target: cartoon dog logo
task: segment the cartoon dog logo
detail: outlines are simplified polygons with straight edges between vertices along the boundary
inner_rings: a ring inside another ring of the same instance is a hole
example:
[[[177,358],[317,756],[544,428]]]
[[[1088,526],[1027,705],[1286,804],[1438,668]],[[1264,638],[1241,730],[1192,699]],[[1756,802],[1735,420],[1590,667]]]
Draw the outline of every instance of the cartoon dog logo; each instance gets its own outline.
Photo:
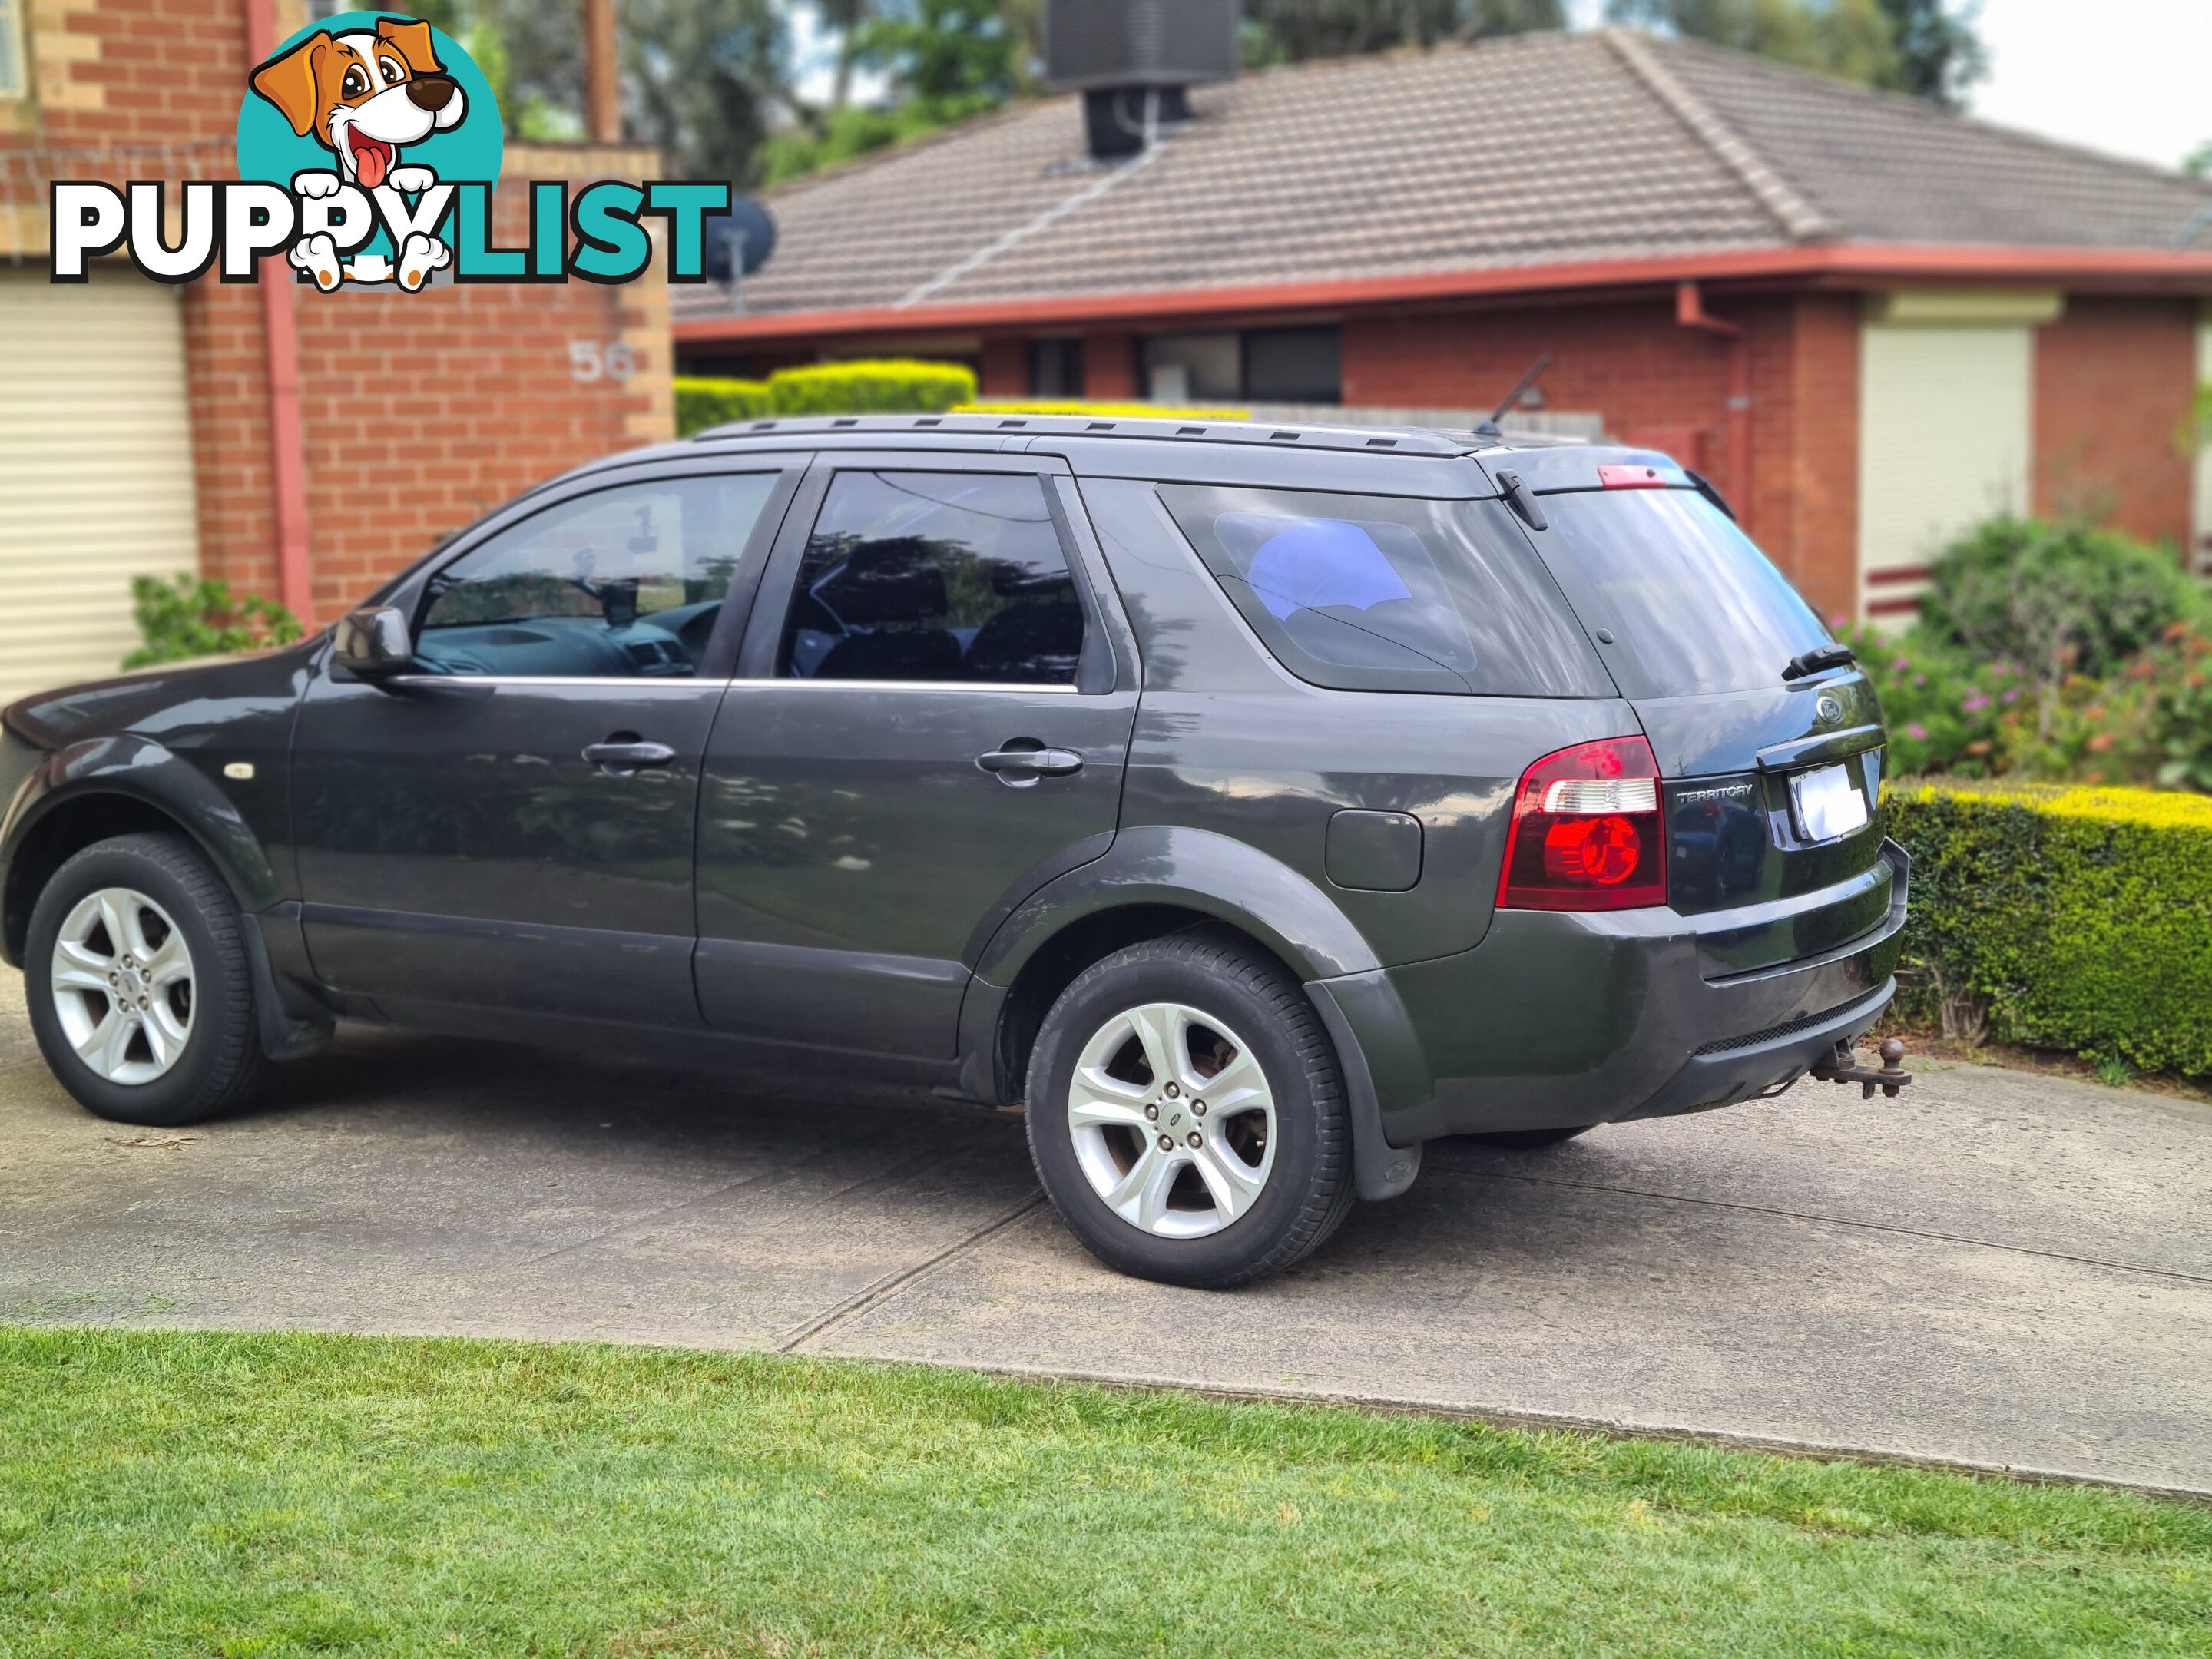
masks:
[[[383,17],[370,29],[336,33],[319,30],[252,71],[252,88],[285,115],[295,136],[312,138],[335,155],[336,169],[301,171],[292,180],[294,191],[305,198],[331,197],[348,184],[368,191],[388,188],[413,195],[437,182],[433,168],[402,162],[401,149],[458,126],[467,113],[467,96],[437,58],[430,25],[422,21]],[[401,287],[414,291],[433,270],[451,263],[451,251],[434,236],[416,233],[398,249],[398,274]],[[304,237],[290,258],[327,290],[338,285],[339,258],[331,237]],[[376,280],[383,274],[356,270],[349,275]]]

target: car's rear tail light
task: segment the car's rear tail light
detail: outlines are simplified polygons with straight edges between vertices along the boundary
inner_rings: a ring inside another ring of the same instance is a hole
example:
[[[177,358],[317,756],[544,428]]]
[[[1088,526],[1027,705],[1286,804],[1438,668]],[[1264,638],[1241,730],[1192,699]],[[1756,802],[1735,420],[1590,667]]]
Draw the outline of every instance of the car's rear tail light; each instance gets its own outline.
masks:
[[[1499,908],[1578,911],[1613,910],[1660,905],[1666,902],[1664,848],[1656,762],[1646,738],[1634,736],[1581,744],[1543,757],[1527,769],[1518,785],[1498,896]]]

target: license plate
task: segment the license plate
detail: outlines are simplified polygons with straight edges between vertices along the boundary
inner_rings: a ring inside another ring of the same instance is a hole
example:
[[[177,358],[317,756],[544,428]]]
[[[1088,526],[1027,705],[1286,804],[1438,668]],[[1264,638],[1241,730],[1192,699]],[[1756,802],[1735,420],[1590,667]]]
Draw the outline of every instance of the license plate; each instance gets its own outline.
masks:
[[[1833,840],[1865,827],[1870,818],[1865,795],[1851,766],[1831,765],[1801,774],[1790,780],[1796,825],[1807,841],[1818,842]]]

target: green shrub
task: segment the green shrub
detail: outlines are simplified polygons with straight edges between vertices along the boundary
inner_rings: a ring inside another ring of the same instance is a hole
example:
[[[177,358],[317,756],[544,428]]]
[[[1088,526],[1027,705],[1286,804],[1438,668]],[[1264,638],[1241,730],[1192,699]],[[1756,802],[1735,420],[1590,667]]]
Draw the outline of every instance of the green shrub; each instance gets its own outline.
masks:
[[[2079,1051],[2095,1060],[2199,1076],[2212,1074],[2212,800],[2195,794],[2124,789],[1904,785],[1885,798],[1886,827],[1915,860],[1899,997],[1904,1012],[1959,1024],[1962,1008],[2005,1041]]]
[[[886,360],[832,363],[780,370],[765,381],[682,376],[675,380],[678,433],[686,436],[717,425],[774,416],[898,413],[943,414],[975,400],[977,382],[972,371],[958,364],[920,361]]]
[[[2108,530],[2002,515],[1987,521],[1946,549],[1935,561],[1920,611],[1920,627],[1932,639],[1987,659],[2015,661],[2045,686],[2055,686],[2073,672],[2101,678],[2151,644],[2174,623],[2202,616],[2203,602],[2176,555]]]
[[[286,607],[253,594],[233,595],[224,582],[181,574],[171,579],[141,574],[131,580],[135,618],[146,643],[126,656],[121,666],[129,669],[164,662],[241,652],[289,643],[302,637],[302,624]]]
[[[952,412],[962,413],[1091,416],[1102,419],[1128,418],[1248,421],[1250,417],[1249,410],[1221,406],[1186,406],[1139,402],[1098,401],[1069,398],[992,398],[957,406]]]
[[[944,413],[975,399],[978,386],[974,373],[960,364],[895,360],[841,362],[780,370],[767,382],[772,414],[779,416],[885,413]]]
[[[2019,662],[1978,660],[1917,629],[1900,638],[1886,638],[1863,628],[1848,635],[1879,694],[1891,738],[1891,763],[1895,773],[2179,787],[2212,793],[2212,634],[2178,622],[2156,642],[2103,679],[2070,672],[2053,684],[2040,684]]]
[[[712,427],[760,418],[769,414],[769,403],[766,382],[738,379],[679,376],[674,380],[677,428],[680,436],[689,436]]]

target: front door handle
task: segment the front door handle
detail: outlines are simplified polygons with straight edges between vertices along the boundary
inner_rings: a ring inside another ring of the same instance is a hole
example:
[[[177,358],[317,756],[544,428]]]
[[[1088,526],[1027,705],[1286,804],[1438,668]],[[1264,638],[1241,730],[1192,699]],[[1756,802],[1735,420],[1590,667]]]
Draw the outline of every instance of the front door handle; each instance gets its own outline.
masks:
[[[676,750],[665,744],[638,739],[628,734],[618,734],[606,741],[586,746],[581,752],[583,759],[616,777],[633,776],[640,769],[665,766],[676,760]]]
[[[1004,781],[1032,781],[1040,777],[1067,775],[1081,769],[1085,763],[1083,756],[1077,751],[1050,748],[1009,748],[993,750],[978,757],[975,763],[983,770],[998,775]]]

